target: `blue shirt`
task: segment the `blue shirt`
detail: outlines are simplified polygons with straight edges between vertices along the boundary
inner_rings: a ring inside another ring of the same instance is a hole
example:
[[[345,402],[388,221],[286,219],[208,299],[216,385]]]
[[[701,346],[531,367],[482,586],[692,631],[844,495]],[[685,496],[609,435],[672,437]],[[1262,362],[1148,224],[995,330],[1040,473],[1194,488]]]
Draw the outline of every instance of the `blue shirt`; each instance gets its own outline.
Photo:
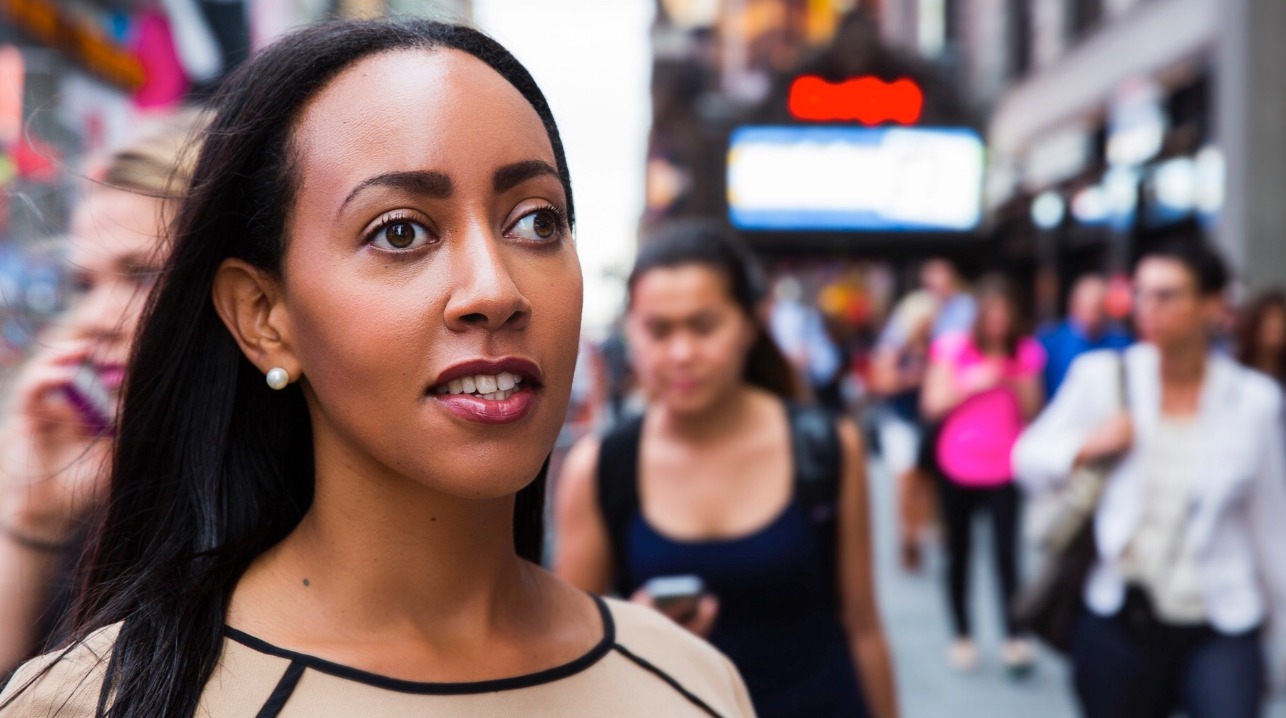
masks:
[[[1037,337],[1047,353],[1047,360],[1044,371],[1044,381],[1047,398],[1052,398],[1064,380],[1073,361],[1080,355],[1093,350],[1104,349],[1122,350],[1132,343],[1133,339],[1130,334],[1118,326],[1109,326],[1101,335],[1092,338],[1073,322],[1069,319],[1041,330]]]
[[[944,302],[940,308],[932,330],[932,338],[937,339],[944,335],[968,332],[972,330],[977,314],[977,304],[975,298],[967,292],[959,292]]]

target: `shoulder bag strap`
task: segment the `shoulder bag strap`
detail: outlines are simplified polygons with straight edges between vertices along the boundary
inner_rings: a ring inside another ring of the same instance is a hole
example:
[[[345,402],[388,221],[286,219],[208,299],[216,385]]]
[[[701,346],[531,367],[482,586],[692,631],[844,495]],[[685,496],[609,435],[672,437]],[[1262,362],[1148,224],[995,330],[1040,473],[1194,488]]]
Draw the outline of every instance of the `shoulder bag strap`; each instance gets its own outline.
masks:
[[[625,539],[629,524],[640,509],[638,485],[638,468],[643,417],[639,416],[624,421],[602,439],[596,472],[596,483],[598,504],[608,532],[612,562],[613,585],[618,594],[625,596],[628,586]]]

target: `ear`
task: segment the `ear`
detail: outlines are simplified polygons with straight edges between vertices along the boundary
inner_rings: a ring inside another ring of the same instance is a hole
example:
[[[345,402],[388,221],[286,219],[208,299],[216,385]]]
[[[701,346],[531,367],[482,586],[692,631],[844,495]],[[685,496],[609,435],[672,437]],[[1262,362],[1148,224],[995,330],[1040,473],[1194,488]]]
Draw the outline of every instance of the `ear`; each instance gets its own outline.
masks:
[[[298,361],[294,353],[289,329],[288,312],[283,300],[278,281],[262,270],[240,259],[226,259],[218,269],[212,286],[212,300],[218,314],[246,357],[263,373],[278,367],[285,369],[291,380],[297,380],[301,373]]]

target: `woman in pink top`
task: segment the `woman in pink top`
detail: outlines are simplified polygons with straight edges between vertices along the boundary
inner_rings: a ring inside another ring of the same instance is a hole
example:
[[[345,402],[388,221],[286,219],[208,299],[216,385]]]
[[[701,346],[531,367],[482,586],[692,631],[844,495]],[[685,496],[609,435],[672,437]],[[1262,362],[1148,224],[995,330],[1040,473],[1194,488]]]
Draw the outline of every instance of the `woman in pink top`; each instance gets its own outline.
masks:
[[[937,437],[929,447],[938,471],[942,509],[947,532],[947,588],[955,638],[947,656],[956,670],[971,670],[979,658],[972,639],[967,601],[973,513],[984,509],[992,520],[996,564],[999,575],[1001,606],[1007,638],[1001,657],[1009,669],[1019,675],[1031,667],[1031,649],[1020,637],[1007,609],[1017,588],[1019,494],[1013,483],[1009,455],[1024,425],[1037,413],[1043,401],[1040,379],[1046,356],[1038,341],[1022,332],[1021,312],[1012,287],[1004,278],[992,277],[981,282],[977,290],[979,310],[972,332],[946,335],[934,342],[922,397],[922,412],[930,422],[940,422]]]

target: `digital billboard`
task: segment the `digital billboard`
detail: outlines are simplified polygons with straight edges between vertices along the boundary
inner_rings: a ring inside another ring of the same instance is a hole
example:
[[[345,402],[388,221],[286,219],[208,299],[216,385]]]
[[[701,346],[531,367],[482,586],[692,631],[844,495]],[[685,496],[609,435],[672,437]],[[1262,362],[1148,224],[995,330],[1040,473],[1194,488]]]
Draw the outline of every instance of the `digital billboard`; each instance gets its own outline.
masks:
[[[980,220],[984,165],[984,146],[976,131],[959,128],[881,128],[821,126],[743,126],[733,132],[728,153],[727,182],[729,217],[733,225],[744,230],[967,232],[976,228]]]

